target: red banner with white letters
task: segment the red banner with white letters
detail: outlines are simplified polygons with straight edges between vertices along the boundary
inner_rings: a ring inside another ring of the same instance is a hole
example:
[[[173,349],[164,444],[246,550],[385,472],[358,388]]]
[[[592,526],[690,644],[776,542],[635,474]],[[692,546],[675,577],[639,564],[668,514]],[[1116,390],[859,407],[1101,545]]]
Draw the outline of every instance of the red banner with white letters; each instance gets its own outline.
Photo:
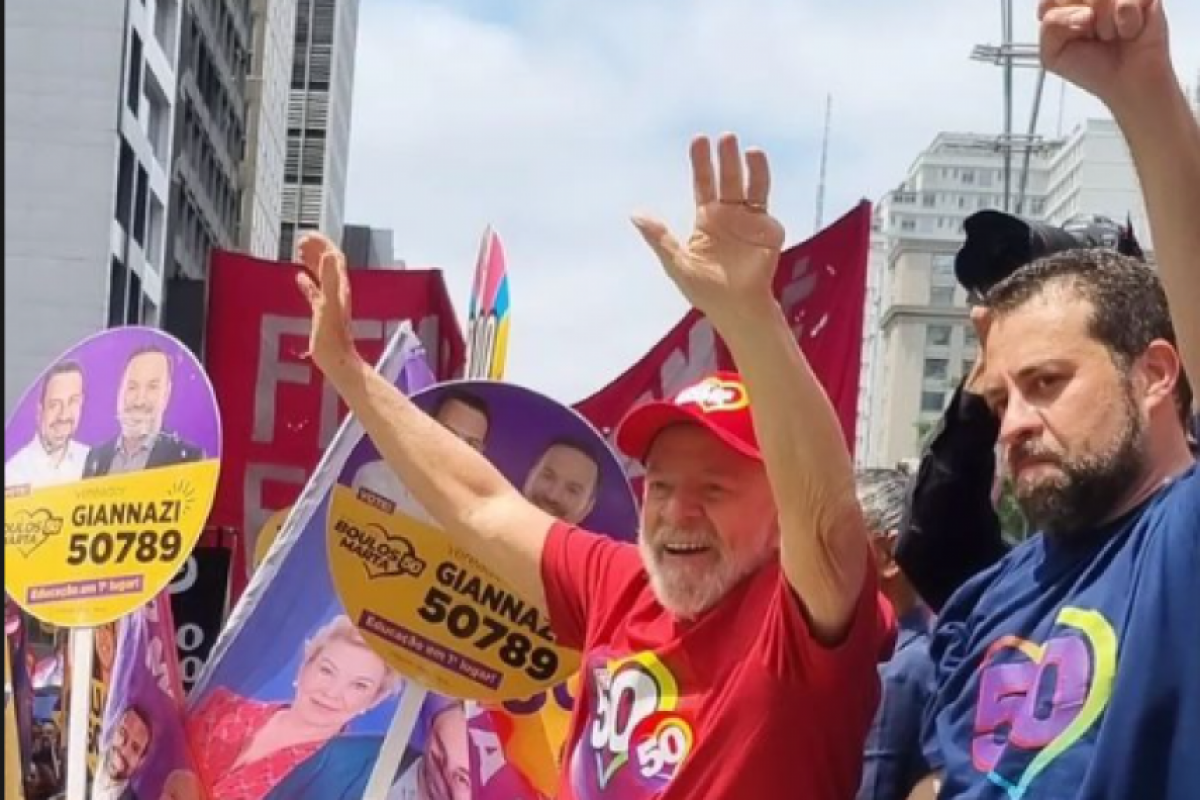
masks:
[[[774,288],[797,339],[835,407],[849,446],[854,443],[870,233],[871,207],[866,201],[812,238],[789,249],[781,255]],[[669,332],[648,354],[604,389],[576,405],[576,409],[607,435],[633,407],[652,399],[671,397],[715,369],[733,369],[730,357],[707,320],[694,310]],[[629,465],[632,474],[639,474],[635,465]]]
[[[239,531],[246,562],[251,563],[257,536],[271,513],[293,504],[347,411],[315,365],[305,359],[310,329],[310,308],[295,284],[296,265],[264,261],[234,253],[217,251],[212,258],[207,327],[206,365],[222,411],[224,448],[220,484],[209,524]],[[353,331],[362,355],[374,364],[398,325],[410,320],[425,347],[427,359],[440,381],[458,376],[463,368],[465,342],[440,270],[353,270],[349,270],[353,296]],[[236,597],[245,582],[241,570],[235,569],[233,590]]]

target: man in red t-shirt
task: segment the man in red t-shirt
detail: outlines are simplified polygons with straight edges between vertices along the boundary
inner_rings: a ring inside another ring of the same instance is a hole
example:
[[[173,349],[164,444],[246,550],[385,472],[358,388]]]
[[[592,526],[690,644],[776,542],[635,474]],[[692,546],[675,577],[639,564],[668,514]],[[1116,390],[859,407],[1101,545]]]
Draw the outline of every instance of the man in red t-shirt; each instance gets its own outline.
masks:
[[[797,345],[770,288],[784,232],[766,210],[769,176],[765,154],[755,150],[742,155],[734,136],[721,138],[716,169],[708,139],[697,138],[691,152],[697,211],[696,229],[685,247],[656,220],[634,221],[686,298],[708,317],[725,341],[742,374],[718,373],[666,401],[636,408],[619,428],[617,446],[646,466],[639,545],[622,545],[560,522],[529,502],[483,458],[434,422],[365,364],[354,350],[344,258],[326,238],[310,234],[300,243],[301,285],[313,308],[312,355],[367,430],[386,461],[451,537],[491,563],[525,596],[549,612],[556,639],[583,652],[583,682],[567,744],[559,797],[582,800],[660,798],[795,798],[837,800],[853,797],[858,786],[863,744],[878,697],[876,659],[890,648],[893,623],[877,592],[850,457],[833,410]]]

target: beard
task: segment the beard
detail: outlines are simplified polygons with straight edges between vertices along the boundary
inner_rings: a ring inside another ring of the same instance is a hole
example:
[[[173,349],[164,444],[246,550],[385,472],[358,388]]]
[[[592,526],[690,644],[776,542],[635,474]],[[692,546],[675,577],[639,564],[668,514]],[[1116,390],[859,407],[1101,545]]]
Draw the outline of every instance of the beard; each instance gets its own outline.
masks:
[[[1017,458],[1034,458],[1052,463],[1059,468],[1060,474],[1039,480],[1015,481],[1015,493],[1018,504],[1033,527],[1051,536],[1068,537],[1085,532],[1107,521],[1123,501],[1143,470],[1145,455],[1144,428],[1129,386],[1123,393],[1121,427],[1099,452],[1068,458],[1030,440],[1022,443],[1012,455]]]
[[[71,419],[52,422],[41,429],[39,435],[43,448],[49,453],[58,453],[68,445],[72,438],[77,427],[77,420]]]
[[[639,539],[639,551],[650,578],[652,590],[662,606],[681,618],[693,619],[713,607],[733,588],[769,560],[773,551],[766,536],[762,543],[745,543],[741,549],[728,548],[710,526],[688,530],[663,524],[648,535],[644,530]],[[664,544],[681,542],[703,545],[708,550],[696,555],[679,556],[667,554]]]
[[[128,439],[136,439],[145,438],[158,433],[159,421],[153,411],[141,408],[126,408],[119,414],[119,423],[121,428],[122,436]]]

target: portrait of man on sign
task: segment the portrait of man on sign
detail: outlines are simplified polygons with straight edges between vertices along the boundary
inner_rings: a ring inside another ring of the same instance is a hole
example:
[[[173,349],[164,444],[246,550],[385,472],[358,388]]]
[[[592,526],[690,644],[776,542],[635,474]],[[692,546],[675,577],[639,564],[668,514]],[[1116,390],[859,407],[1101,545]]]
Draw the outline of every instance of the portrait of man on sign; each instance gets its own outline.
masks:
[[[36,426],[33,438],[5,464],[5,488],[26,487],[32,490],[81,480],[90,448],[76,439],[82,415],[85,396],[85,381],[82,365],[75,361],[62,361],[51,368],[42,381],[39,400],[36,406]]]
[[[91,796],[96,800],[139,800],[130,785],[131,780],[145,761],[148,753],[153,745],[153,730],[148,714],[134,705],[123,710],[99,772]]]
[[[85,478],[134,472],[202,460],[204,455],[202,448],[183,439],[177,434],[164,430],[164,418],[171,401],[173,372],[172,360],[166,352],[157,346],[149,345],[135,350],[127,361],[118,391],[117,410],[120,432],[116,437],[94,449],[88,457],[84,471]]]
[[[600,477],[600,468],[596,457],[586,445],[570,439],[564,438],[551,442],[528,473],[522,492],[528,500],[544,511],[570,524],[579,524],[590,514],[595,504]]]

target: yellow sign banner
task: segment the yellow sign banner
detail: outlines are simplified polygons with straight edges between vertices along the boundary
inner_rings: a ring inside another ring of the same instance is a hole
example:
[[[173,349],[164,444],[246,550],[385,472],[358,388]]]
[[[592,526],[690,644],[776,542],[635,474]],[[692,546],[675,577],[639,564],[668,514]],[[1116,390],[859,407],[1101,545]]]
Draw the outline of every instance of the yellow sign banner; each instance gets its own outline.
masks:
[[[41,489],[30,493],[5,495],[5,589],[24,610],[41,621],[64,627],[88,627],[112,622],[142,606],[170,583],[198,541],[215,495],[220,462],[214,459],[110,476]]]
[[[517,595],[504,580],[467,552],[451,544],[442,530],[359,497],[353,488],[337,485],[332,492],[328,530],[329,559],[335,587],[349,615],[369,642],[397,670],[435,692],[460,699],[495,702],[528,697],[565,679],[579,668],[578,652],[556,646],[545,614]]]
[[[289,506],[275,512],[267,519],[259,533],[255,543],[255,550],[252,568],[256,571],[265,559],[293,508]]]

